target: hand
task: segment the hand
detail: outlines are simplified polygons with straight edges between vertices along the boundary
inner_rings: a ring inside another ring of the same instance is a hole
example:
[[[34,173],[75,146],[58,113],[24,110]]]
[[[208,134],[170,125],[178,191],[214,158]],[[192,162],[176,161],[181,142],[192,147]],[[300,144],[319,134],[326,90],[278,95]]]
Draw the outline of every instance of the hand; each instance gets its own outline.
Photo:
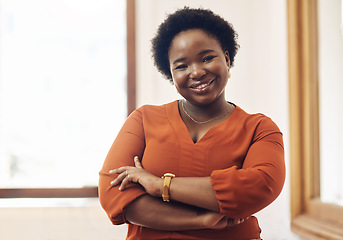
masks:
[[[232,227],[234,226],[242,223],[250,217],[237,219],[229,218],[216,212],[210,211],[207,212],[205,212],[203,218],[203,222],[204,228],[209,229],[222,229],[228,227]]]
[[[238,219],[228,218],[228,222],[227,226],[230,227],[237,225],[242,223],[250,217],[246,217],[248,218],[240,218]]]
[[[120,184],[119,190],[124,190],[129,182],[138,183],[143,186],[148,194],[159,198],[162,194],[163,179],[156,176],[145,170],[142,166],[137,156],[134,156],[134,162],[135,166],[127,166],[121,167],[117,169],[111,170],[108,172],[111,174],[119,174],[111,183],[111,185],[115,186]]]

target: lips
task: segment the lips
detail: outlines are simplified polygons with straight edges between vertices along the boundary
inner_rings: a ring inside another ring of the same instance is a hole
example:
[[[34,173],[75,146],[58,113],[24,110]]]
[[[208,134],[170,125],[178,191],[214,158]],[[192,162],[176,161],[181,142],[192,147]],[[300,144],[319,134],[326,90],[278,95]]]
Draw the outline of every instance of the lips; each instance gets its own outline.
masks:
[[[215,79],[214,79],[210,81],[205,83],[200,83],[202,82],[196,83],[191,85],[190,88],[195,91],[200,92],[207,90],[209,86],[213,83]]]
[[[202,89],[212,84],[214,80],[214,79],[206,83],[200,83],[192,84],[190,87],[190,88],[195,89]]]

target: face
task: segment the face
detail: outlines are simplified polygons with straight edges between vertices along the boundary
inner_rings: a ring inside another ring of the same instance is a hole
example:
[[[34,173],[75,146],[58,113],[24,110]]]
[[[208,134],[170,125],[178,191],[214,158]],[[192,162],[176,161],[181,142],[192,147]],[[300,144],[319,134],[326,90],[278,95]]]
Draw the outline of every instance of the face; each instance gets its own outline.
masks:
[[[230,61],[228,51],[224,53],[218,40],[199,29],[192,29],[180,33],[175,36],[171,44],[169,55],[170,68],[175,86],[180,94],[187,100],[196,105],[207,105],[212,103],[219,99],[225,100],[224,92],[229,76]]]

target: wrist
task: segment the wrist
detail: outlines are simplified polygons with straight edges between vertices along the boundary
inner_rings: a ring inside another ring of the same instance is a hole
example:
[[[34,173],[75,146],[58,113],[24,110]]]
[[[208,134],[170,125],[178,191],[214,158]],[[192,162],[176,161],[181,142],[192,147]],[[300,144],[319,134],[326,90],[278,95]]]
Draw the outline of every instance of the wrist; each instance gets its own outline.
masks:
[[[170,200],[170,187],[172,179],[176,176],[175,175],[171,173],[165,173],[163,177],[162,175],[163,180],[162,197],[163,201],[169,202]]]
[[[228,224],[228,218],[216,212],[211,211],[207,211],[202,214],[202,221],[201,223],[203,228],[206,229],[220,229],[225,228]]]
[[[164,179],[159,177],[158,178],[156,184],[156,192],[155,197],[161,197],[163,193],[163,187]]]

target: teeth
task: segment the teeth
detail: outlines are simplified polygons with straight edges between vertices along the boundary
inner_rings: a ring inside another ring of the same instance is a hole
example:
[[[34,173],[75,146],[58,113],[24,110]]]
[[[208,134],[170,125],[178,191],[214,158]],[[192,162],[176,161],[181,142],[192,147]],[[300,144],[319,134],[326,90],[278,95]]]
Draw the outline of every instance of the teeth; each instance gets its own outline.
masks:
[[[208,83],[207,83],[200,85],[197,87],[196,88],[196,89],[200,89],[204,88],[209,85],[210,85],[211,82],[210,82]]]

